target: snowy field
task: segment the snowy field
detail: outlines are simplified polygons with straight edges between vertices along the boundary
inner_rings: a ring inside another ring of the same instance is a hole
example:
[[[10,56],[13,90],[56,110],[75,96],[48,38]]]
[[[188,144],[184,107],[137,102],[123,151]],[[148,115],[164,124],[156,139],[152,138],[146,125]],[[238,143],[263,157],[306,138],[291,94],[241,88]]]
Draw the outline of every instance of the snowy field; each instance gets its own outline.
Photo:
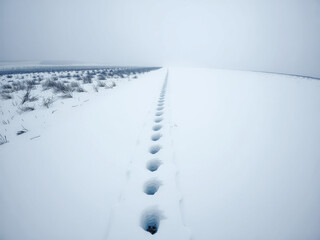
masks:
[[[0,240],[68,240],[177,239],[202,240],[211,239],[232,240],[236,239],[287,240],[320,240],[320,81],[308,78],[263,73],[206,69],[163,68],[158,70],[114,75],[99,70],[72,72],[20,74],[1,76],[0,125],[1,142],[0,149]]]

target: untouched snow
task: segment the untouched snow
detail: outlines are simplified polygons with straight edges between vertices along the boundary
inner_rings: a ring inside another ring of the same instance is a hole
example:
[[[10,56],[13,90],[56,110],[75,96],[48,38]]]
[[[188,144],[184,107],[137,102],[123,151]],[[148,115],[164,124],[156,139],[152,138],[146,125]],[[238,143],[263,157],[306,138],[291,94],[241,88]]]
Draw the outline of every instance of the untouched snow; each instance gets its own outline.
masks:
[[[129,239],[269,239],[289,240],[296,239],[320,239],[320,126],[320,81],[296,77],[270,74],[223,70],[170,68],[168,78],[166,68],[150,72],[130,81],[120,84],[114,89],[90,95],[90,101],[83,102],[77,107],[72,107],[73,101],[59,106],[58,111],[44,118],[46,123],[42,125],[40,120],[33,122],[34,115],[45,116],[44,110],[23,113],[32,130],[0,146],[0,239],[52,240],[63,239],[108,239],[112,240]],[[157,232],[153,235],[146,231],[149,225],[155,227]],[[29,140],[39,133],[41,137]]]
[[[177,125],[175,139],[178,146],[176,154],[178,159],[180,184],[184,195],[183,208],[187,223],[196,239],[320,239],[320,126],[320,81],[257,73],[232,71],[179,69],[170,71],[169,86],[171,90],[173,121]]]

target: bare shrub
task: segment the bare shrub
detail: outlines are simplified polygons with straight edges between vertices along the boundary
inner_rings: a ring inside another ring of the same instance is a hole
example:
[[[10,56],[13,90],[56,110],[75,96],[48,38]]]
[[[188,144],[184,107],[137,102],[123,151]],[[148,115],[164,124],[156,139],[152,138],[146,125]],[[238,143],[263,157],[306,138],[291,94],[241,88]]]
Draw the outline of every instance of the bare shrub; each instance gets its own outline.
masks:
[[[9,125],[10,123],[9,119],[7,120],[2,120],[3,125]]]
[[[31,89],[27,89],[26,93],[23,95],[21,102],[21,104],[23,104],[29,100],[29,96],[30,96]]]
[[[1,92],[2,93],[10,94],[14,92],[13,91],[12,89],[2,89]]]
[[[43,90],[47,90],[55,87],[56,81],[52,79],[47,79],[42,85]]]
[[[27,102],[31,102],[39,100],[38,99],[38,97],[34,96],[31,95],[31,88],[28,87],[25,94],[23,96],[21,100],[21,104],[23,104]]]
[[[36,79],[34,77],[34,79],[26,81],[27,87],[31,89],[35,88],[35,87],[38,83]]]
[[[99,87],[98,86],[93,84],[92,86],[93,86],[94,91],[99,92]]]
[[[46,97],[48,98],[43,98],[42,104],[47,108],[48,108],[53,104],[54,100],[54,98],[52,97]]]
[[[13,89],[12,85],[7,83],[8,84],[4,84],[0,87],[2,88],[2,92],[9,93],[13,92]]]
[[[80,86],[76,88],[75,91],[78,92],[86,92],[84,88]]]
[[[13,90],[16,91],[25,90],[27,87],[25,83],[21,81],[16,81],[12,83]]]
[[[98,80],[106,80],[106,79],[105,75],[99,74],[98,76]]]
[[[90,75],[86,75],[82,77],[83,83],[85,84],[92,83],[92,76]]]
[[[111,81],[107,83],[105,87],[106,89],[110,89],[116,86],[115,82],[113,81]]]
[[[25,112],[31,111],[35,110],[35,107],[34,106],[19,106],[18,108],[22,114],[22,112]]]
[[[12,89],[12,88],[11,84],[3,84],[2,87],[2,89]]]
[[[105,87],[106,85],[106,83],[99,81],[97,81],[97,86],[100,87]]]
[[[71,82],[70,85],[70,87],[75,88],[81,87],[79,86],[81,85],[77,82]]]
[[[72,76],[76,79],[75,80],[79,81],[82,80],[79,74],[76,74]]]
[[[66,92],[61,95],[61,98],[73,98],[73,96],[72,91],[70,92]]]
[[[62,82],[55,82],[54,91],[57,93],[61,93],[65,94],[71,92],[72,92],[72,87],[69,85]]]
[[[67,84],[64,83],[59,81],[55,81],[51,79],[48,79],[42,86],[44,90],[53,89],[55,93],[61,93],[65,95],[70,97],[70,94],[72,97],[73,87],[72,89],[71,85]]]
[[[1,98],[4,100],[12,99],[14,97],[9,93],[3,93],[2,91],[1,96]]]
[[[7,137],[4,135],[0,134],[0,145],[2,145],[6,143],[8,143]]]

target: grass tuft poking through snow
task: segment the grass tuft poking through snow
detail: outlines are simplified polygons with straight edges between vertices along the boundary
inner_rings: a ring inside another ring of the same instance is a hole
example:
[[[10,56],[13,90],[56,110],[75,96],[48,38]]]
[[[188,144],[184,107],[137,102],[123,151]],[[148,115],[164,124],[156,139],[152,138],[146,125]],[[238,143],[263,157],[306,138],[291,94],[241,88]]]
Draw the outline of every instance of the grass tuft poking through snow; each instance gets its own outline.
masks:
[[[0,131],[6,134],[10,139],[11,144],[17,135],[17,129],[12,126],[18,127],[22,124],[26,124],[25,121],[31,121],[31,118],[36,119],[40,119],[35,121],[45,127],[47,114],[50,116],[58,110],[62,105],[71,107],[78,107],[88,101],[91,94],[102,93],[112,89],[123,82],[128,81],[138,74],[143,74],[150,71],[156,70],[157,68],[104,67],[103,66],[85,67],[85,69],[73,70],[74,66],[55,67],[43,68],[35,66],[36,67],[24,67],[14,68],[10,70],[0,70],[0,107],[1,119],[9,119],[7,120],[1,120]],[[29,117],[23,119],[16,117],[19,114],[24,114]],[[53,106],[57,108],[52,111],[48,112],[45,111]],[[10,119],[10,128],[7,123]],[[6,142],[4,137],[2,137],[3,142]],[[64,101],[58,101],[60,97]],[[39,115],[37,111],[42,111]],[[12,73],[5,73],[8,71]],[[31,113],[33,110],[35,114]]]
[[[0,145],[2,145],[6,143],[8,143],[7,137],[4,135],[0,134]]]
[[[42,105],[46,107],[47,108],[48,108],[52,105],[54,101],[54,97],[53,96],[51,97],[44,97],[42,103]]]

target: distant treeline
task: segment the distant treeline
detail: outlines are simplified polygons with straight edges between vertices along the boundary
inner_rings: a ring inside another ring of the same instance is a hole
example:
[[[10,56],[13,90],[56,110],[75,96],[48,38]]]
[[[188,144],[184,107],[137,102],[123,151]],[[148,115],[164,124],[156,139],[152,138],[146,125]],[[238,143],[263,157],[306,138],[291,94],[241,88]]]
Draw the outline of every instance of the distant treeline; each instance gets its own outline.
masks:
[[[115,75],[124,74],[136,73],[147,72],[159,69],[162,67],[121,67],[99,66],[33,66],[31,67],[21,67],[6,69],[0,70],[0,76],[4,75],[17,74],[33,73],[48,72],[53,72],[72,71],[76,71],[97,70],[112,70],[112,71]]]

